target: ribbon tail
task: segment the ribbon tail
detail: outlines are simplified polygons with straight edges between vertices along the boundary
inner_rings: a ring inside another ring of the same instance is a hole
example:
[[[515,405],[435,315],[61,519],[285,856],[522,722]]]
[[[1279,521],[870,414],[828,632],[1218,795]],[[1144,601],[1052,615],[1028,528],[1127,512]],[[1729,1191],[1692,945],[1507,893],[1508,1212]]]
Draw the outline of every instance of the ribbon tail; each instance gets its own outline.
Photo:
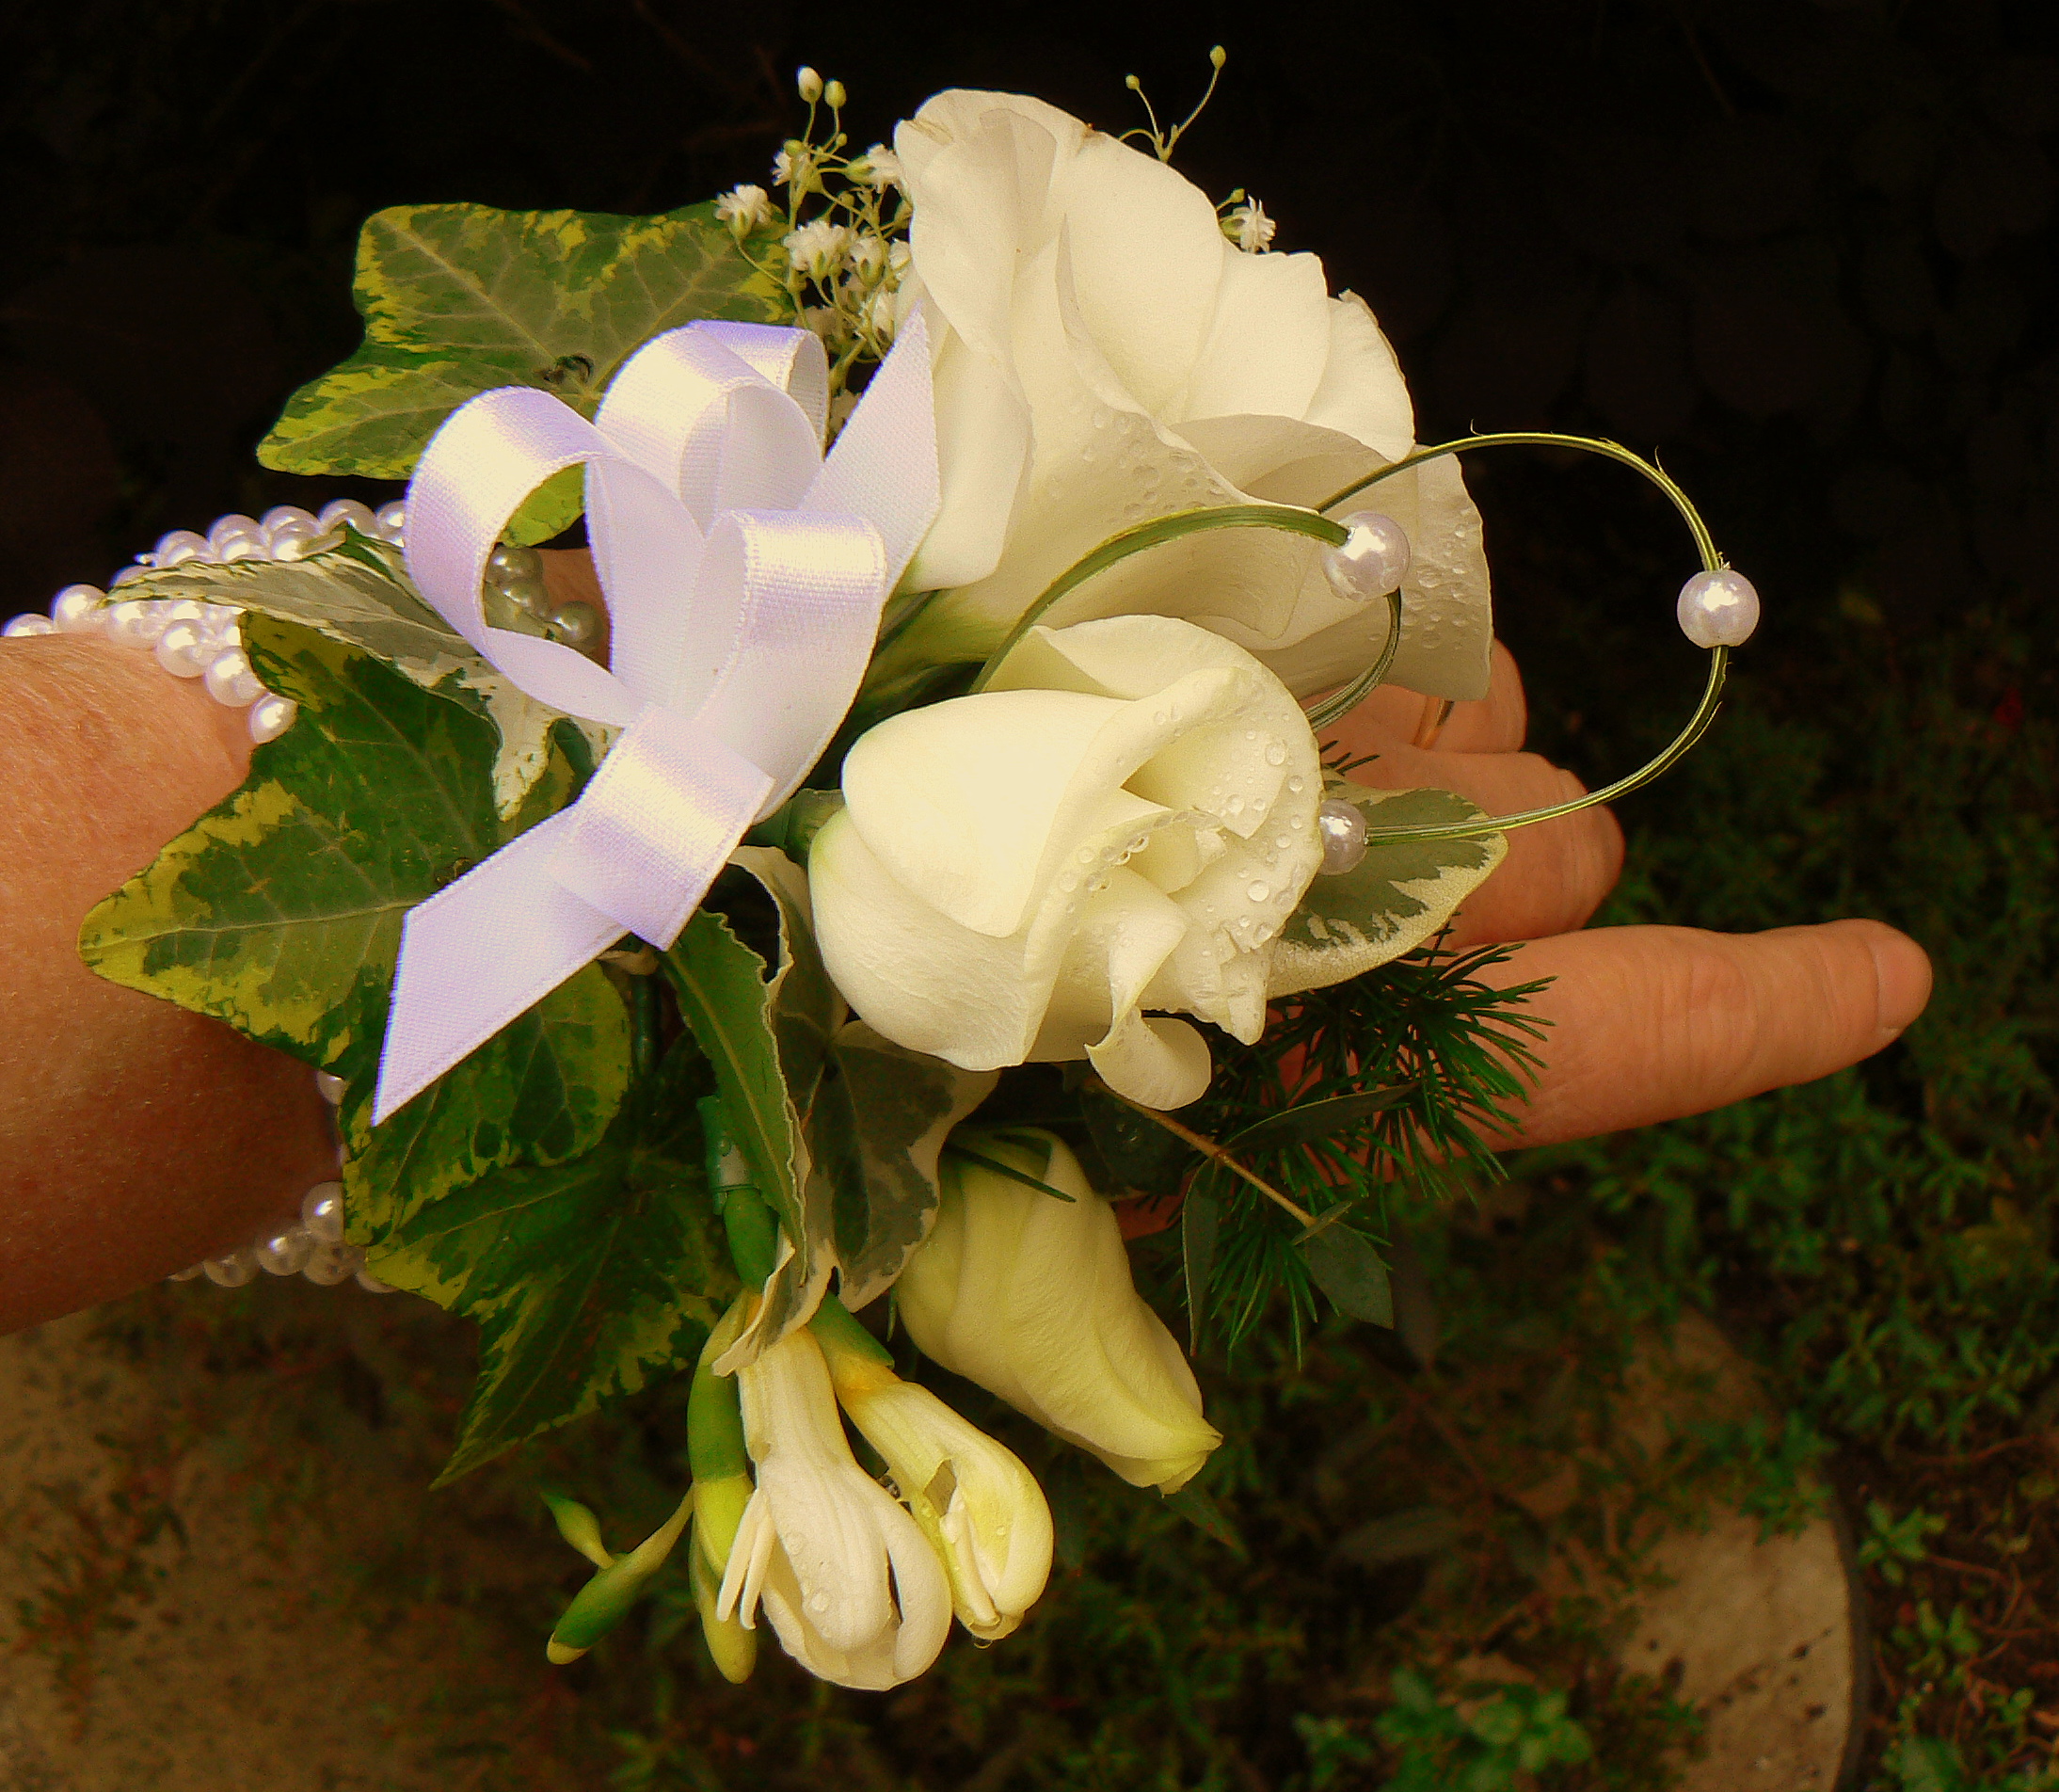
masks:
[[[625,931],[622,924],[573,893],[552,876],[550,865],[573,823],[569,809],[527,831],[463,877],[411,910],[405,920],[374,1106],[374,1124],[382,1122],[614,943]]]

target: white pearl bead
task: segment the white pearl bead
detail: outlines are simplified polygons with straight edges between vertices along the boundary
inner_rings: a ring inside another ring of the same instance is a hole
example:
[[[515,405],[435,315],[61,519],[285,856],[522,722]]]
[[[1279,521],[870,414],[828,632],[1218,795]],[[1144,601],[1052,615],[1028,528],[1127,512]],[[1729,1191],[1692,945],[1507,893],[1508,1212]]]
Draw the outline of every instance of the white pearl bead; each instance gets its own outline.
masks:
[[[241,513],[232,513],[215,520],[206,534],[211,552],[220,560],[227,546],[233,541],[262,539],[263,526],[253,518]]]
[[[297,714],[297,705],[291,699],[275,695],[267,695],[253,703],[248,713],[248,731],[254,744],[265,744],[279,737],[291,727]]]
[[[257,1272],[256,1256],[247,1248],[241,1248],[226,1256],[207,1259],[202,1266],[203,1272],[209,1280],[221,1287],[233,1288],[244,1286],[253,1279]]]
[[[317,1244],[302,1272],[306,1278],[318,1286],[333,1286],[357,1274],[363,1265],[364,1254],[360,1248],[347,1243]]]
[[[200,677],[206,668],[206,654],[211,640],[200,624],[193,619],[173,620],[159,636],[154,646],[155,656],[162,668],[182,680]]]
[[[565,644],[583,652],[598,642],[600,631],[599,617],[593,605],[574,600],[564,604],[551,613],[549,620],[553,635]]]
[[[406,506],[404,501],[394,501],[379,507],[375,514],[375,520],[376,534],[395,545],[404,545],[406,521]]]
[[[328,1072],[317,1071],[315,1077],[317,1087],[324,1100],[333,1107],[340,1106],[348,1088],[344,1079]]]
[[[48,617],[30,613],[15,616],[0,629],[0,638],[17,638],[54,634],[58,632],[57,625]]]
[[[1346,542],[1322,550],[1321,564],[1326,579],[1337,595],[1352,602],[1366,603],[1398,589],[1410,565],[1411,552],[1407,535],[1393,519],[1374,511],[1358,511],[1338,520],[1348,532]]]
[[[279,561],[293,562],[307,556],[320,538],[312,524],[290,523],[267,530],[264,540],[269,558]]]
[[[300,1273],[314,1252],[317,1242],[304,1225],[295,1224],[259,1241],[254,1248],[254,1255],[260,1268],[270,1275],[288,1276]]]
[[[168,605],[151,600],[121,600],[110,608],[107,629],[110,638],[123,645],[140,648],[152,647],[168,624]]]
[[[226,707],[246,709],[263,694],[263,688],[251,669],[247,656],[240,648],[231,647],[217,652],[206,667],[204,681],[210,696]]]
[[[317,1242],[325,1244],[340,1243],[343,1238],[344,1217],[343,1199],[343,1190],[341,1182],[329,1181],[312,1186],[304,1197],[301,1211],[301,1223]]]
[[[287,525],[305,529],[311,534],[320,532],[315,515],[298,506],[279,505],[267,510],[260,520],[261,525],[268,534]]]
[[[205,560],[212,552],[207,538],[191,531],[175,530],[160,537],[152,550],[152,559],[158,568],[167,568],[198,559]]]
[[[397,1291],[394,1286],[387,1283],[377,1277],[368,1271],[359,1271],[356,1279],[359,1286],[368,1293],[383,1295]]]
[[[57,594],[51,606],[51,617],[60,632],[71,633],[99,633],[105,630],[107,622],[104,593],[97,587],[81,584],[67,586]]]
[[[360,534],[369,535],[376,533],[377,524],[375,515],[370,507],[356,500],[344,499],[332,502],[323,507],[317,518],[320,533],[327,535],[347,525]]]
[[[1367,850],[1367,822],[1360,806],[1344,799],[1326,799],[1317,807],[1317,824],[1323,854],[1320,870],[1323,874],[1337,874],[1350,871],[1363,860]]]
[[[1761,613],[1760,598],[1750,581],[1732,569],[1699,572],[1683,585],[1675,611],[1684,634],[1698,648],[1739,647],[1748,640],[1757,627]]]
[[[108,590],[112,591],[146,577],[151,568],[138,565],[130,565],[120,569],[109,582]]]

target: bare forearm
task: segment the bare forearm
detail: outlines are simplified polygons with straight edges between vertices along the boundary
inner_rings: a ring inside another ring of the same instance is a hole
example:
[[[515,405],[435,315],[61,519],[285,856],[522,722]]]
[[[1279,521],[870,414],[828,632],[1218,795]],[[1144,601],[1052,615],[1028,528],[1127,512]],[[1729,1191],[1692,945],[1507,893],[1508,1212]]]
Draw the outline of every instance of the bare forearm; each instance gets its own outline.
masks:
[[[306,1187],[335,1173],[327,1120],[307,1066],[242,1038],[221,1024],[99,979],[78,959],[75,937],[86,912],[242,779],[249,752],[240,718],[161,672],[150,656],[91,637],[54,636],[0,641],[0,740],[8,743],[12,773],[0,812],[0,990],[8,1005],[0,1024],[0,1332],[14,1330],[128,1290],[252,1238],[266,1222],[292,1216]]]

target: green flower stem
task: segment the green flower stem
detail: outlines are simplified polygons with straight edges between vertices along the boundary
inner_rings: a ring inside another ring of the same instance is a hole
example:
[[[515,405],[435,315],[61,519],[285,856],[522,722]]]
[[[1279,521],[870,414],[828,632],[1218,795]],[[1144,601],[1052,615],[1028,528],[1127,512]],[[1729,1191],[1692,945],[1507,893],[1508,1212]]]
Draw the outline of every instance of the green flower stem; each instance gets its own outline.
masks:
[[[1701,699],[1685,728],[1656,758],[1625,777],[1577,799],[1502,817],[1369,832],[1368,846],[1415,840],[1478,838],[1554,819],[1613,801],[1654,780],[1678,761],[1697,742],[1715,717],[1726,678],[1729,649],[1719,647],[1709,649],[1710,663]],[[1635,470],[1664,492],[1690,529],[1704,570],[1720,570],[1726,564],[1698,509],[1678,484],[1654,464],[1615,441],[1550,432],[1504,432],[1477,435],[1419,450],[1332,494],[1317,507],[1325,512],[1397,473],[1437,458],[1480,448],[1521,445],[1566,447],[1609,458]]]
[[[1329,496],[1316,507],[1322,513],[1386,479],[1431,460],[1481,448],[1515,445],[1541,445],[1571,448],[1613,459],[1638,472],[1666,494],[1690,528],[1706,570],[1719,570],[1725,563],[1698,510],[1683,489],[1658,467],[1615,441],[1547,432],[1502,432],[1477,435],[1420,449]]]
[[[710,1192],[724,1224],[734,1266],[748,1288],[761,1288],[776,1266],[778,1224],[775,1216],[752,1181],[747,1161],[734,1141],[720,1097],[708,1096],[698,1102],[706,1146],[707,1172]]]
[[[572,1600],[552,1630],[547,1647],[547,1657],[558,1666],[578,1658],[623,1621],[678,1544],[693,1513],[694,1498],[691,1486],[666,1523],[636,1547],[597,1573]]]
[[[631,1032],[631,1075],[640,1082],[654,1071],[660,1056],[660,1016],[656,975],[631,975],[628,987],[628,1001]]]
[[[1411,840],[1483,838],[1613,802],[1660,776],[1690,750],[1716,717],[1726,678],[1729,649],[1719,647],[1710,649],[1710,666],[1700,702],[1685,728],[1661,753],[1644,766],[1614,783],[1576,799],[1507,816],[1386,830],[1371,829],[1366,836],[1368,846]]]
[[[1349,534],[1340,524],[1312,511],[1278,505],[1250,504],[1214,507],[1175,513],[1152,520],[1108,539],[1059,577],[1024,613],[971,684],[972,694],[983,690],[1004,659],[1053,606],[1079,585],[1133,554],[1171,541],[1221,528],[1266,527],[1301,535],[1330,546],[1342,545]]]
[[[825,1293],[809,1324],[827,1353],[853,1353],[876,1363],[891,1365],[892,1354],[843,1304],[834,1294]]]
[[[737,1383],[734,1375],[717,1376],[712,1366],[735,1341],[742,1330],[750,1299],[741,1296],[710,1334],[696,1364],[688,1400],[688,1450],[690,1470],[695,1481],[715,1481],[747,1474],[748,1465]]]
[[[1387,594],[1390,620],[1387,641],[1379,658],[1363,675],[1305,712],[1312,731],[1319,731],[1338,722],[1383,682],[1400,646],[1402,622],[1402,595],[1398,587]]]

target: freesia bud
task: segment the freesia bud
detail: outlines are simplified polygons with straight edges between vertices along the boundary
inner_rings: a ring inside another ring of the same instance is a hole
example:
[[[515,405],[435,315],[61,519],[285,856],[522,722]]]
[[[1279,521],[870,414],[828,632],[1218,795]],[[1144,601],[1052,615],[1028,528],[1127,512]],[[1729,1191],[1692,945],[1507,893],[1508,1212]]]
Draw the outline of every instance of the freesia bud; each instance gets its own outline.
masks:
[[[714,1375],[712,1364],[733,1344],[744,1322],[749,1306],[741,1299],[710,1333],[698,1362],[689,1396],[689,1456],[694,1478],[694,1511],[689,1559],[690,1579],[709,1652],[719,1672],[734,1685],[747,1681],[756,1666],[758,1640],[754,1631],[719,1611],[721,1585],[752,1493],[736,1380]]]
[[[805,103],[812,105],[822,99],[824,88],[822,78],[813,67],[804,65],[797,71],[796,85],[799,96]]]
[[[847,93],[843,84],[838,80],[832,79],[826,83],[823,88],[823,98],[832,111],[840,111],[847,103]]]
[[[910,1258],[895,1287],[898,1313],[918,1347],[939,1364],[988,1388],[1057,1434],[1093,1452],[1130,1483],[1173,1493],[1190,1480],[1222,1438],[1203,1417],[1199,1387],[1174,1338],[1136,1292],[1116,1217],[1063,1143],[1046,1134],[1013,1130],[1005,1139],[978,1135],[977,1153],[1073,1197],[1068,1201],[948,1150],[935,1229]]]
[[[758,1473],[720,1587],[715,1614],[754,1628],[761,1606],[787,1652],[817,1676],[844,1686],[880,1691],[912,1679],[933,1663],[948,1634],[952,1611],[950,1586],[938,1557],[909,1513],[856,1464],[846,1442],[822,1353],[811,1333],[803,1329],[783,1338],[737,1372],[746,1441]]]
[[[870,1335],[832,1297],[812,1322],[840,1403],[857,1428],[883,1458],[906,1504],[946,1566],[957,1615],[968,1631],[986,1641],[1011,1635],[1044,1589],[1052,1559],[1053,1530],[1048,1506],[1032,1474],[1011,1450],[975,1427],[929,1390],[900,1379]]]

